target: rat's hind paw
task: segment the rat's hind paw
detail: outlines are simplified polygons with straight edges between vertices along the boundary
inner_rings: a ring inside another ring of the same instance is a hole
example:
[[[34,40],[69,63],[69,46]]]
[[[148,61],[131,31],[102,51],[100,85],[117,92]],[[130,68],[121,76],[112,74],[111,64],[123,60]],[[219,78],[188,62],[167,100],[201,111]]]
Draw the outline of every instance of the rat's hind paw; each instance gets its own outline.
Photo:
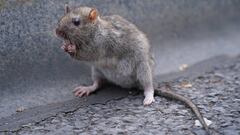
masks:
[[[155,102],[155,100],[153,96],[146,96],[143,102],[144,107],[145,106],[149,105],[154,102]]]

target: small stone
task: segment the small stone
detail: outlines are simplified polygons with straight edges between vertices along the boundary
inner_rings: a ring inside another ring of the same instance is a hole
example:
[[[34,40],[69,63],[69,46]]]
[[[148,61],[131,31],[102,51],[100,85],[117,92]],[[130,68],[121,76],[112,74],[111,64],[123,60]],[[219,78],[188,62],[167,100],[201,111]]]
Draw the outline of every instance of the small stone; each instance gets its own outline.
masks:
[[[186,81],[183,82],[179,85],[183,88],[191,88],[192,86],[192,84]]]
[[[31,127],[32,125],[32,123],[29,123],[22,125],[22,127]]]
[[[54,119],[50,122],[53,123],[59,123],[61,121],[57,119]]]
[[[202,125],[199,120],[195,120],[195,126],[200,127],[202,127]],[[205,123],[206,121],[207,126],[211,125],[212,123],[212,121],[211,121],[206,118],[204,118]]]
[[[26,109],[25,108],[21,106],[22,107],[17,108],[16,111],[17,112],[22,112]]]
[[[39,127],[35,127],[34,130],[40,130],[45,128],[42,126],[37,126]]]
[[[183,64],[179,66],[179,70],[182,71],[186,70],[189,66],[187,64]]]

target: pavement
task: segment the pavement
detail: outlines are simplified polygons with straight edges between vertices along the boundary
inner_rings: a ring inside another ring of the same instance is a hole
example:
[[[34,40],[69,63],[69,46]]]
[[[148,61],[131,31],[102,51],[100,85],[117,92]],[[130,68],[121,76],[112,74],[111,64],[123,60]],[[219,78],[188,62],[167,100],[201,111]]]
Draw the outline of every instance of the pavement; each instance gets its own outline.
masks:
[[[38,121],[25,123],[17,128],[10,124],[12,123],[17,123],[19,120],[14,121],[14,115],[10,118],[1,120],[0,128],[3,132],[4,126],[2,122],[5,120],[5,123],[10,122],[5,127],[6,130],[1,134],[35,135],[39,135],[43,134],[48,135],[66,135],[89,134],[144,134],[180,135],[189,135],[193,134],[200,135],[206,135],[205,131],[200,127],[195,126],[194,121],[197,119],[190,109],[180,102],[161,97],[156,97],[156,102],[149,106],[145,107],[142,104],[143,97],[142,93],[135,90],[127,90],[125,97],[120,97],[113,99],[107,99],[103,102],[95,101],[99,103],[90,104],[80,107],[76,107],[77,101],[74,106],[64,103],[60,103],[53,105],[57,108],[60,104],[62,109],[69,105],[73,110],[58,111],[58,112]],[[158,82],[159,86],[171,85],[172,90],[191,99],[199,108],[204,117],[211,121],[210,130],[216,134],[231,135],[239,135],[240,133],[240,81],[240,56],[233,58],[229,58],[227,62],[217,65],[217,64],[206,72],[193,76],[179,77],[170,81]],[[108,86],[107,90],[114,98],[116,93],[124,89],[113,86]],[[96,94],[88,97],[85,100],[93,98],[99,99],[94,96],[98,95],[110,97],[106,95],[101,95],[102,91],[101,91]],[[45,115],[51,107],[45,106],[34,110],[45,110]],[[29,112],[21,112],[18,114],[33,114],[33,109]],[[78,100],[78,104],[85,101],[83,100]],[[40,114],[44,116],[44,111]]]

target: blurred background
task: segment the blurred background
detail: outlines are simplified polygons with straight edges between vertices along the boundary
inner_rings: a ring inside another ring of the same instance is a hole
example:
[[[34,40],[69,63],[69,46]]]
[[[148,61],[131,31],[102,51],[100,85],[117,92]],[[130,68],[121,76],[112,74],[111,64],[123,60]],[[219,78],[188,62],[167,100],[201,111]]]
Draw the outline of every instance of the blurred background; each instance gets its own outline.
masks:
[[[16,109],[20,107],[27,108],[57,102],[69,100],[74,98],[71,91],[80,84],[86,84],[91,83],[89,68],[77,61],[72,59],[60,49],[62,41],[55,36],[55,28],[59,19],[64,13],[64,4],[95,7],[99,10],[101,15],[119,14],[138,26],[148,37],[153,48],[157,64],[156,73],[159,76],[173,72],[178,72],[181,66],[185,67],[216,56],[223,55],[236,56],[240,54],[240,0],[148,0],[70,0],[0,0],[0,118],[8,116],[15,113]]]

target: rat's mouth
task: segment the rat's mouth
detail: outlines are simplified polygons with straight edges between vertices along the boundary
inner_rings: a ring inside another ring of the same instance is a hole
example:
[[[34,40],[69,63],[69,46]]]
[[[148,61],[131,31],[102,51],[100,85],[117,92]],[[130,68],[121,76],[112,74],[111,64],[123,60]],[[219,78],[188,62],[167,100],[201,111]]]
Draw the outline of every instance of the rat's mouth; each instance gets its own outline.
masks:
[[[68,37],[68,35],[63,31],[58,28],[56,30],[56,35],[59,37],[64,39],[63,45],[61,47],[63,50],[72,56],[76,56],[77,50],[77,49],[76,45],[72,42],[71,41]]]
[[[69,40],[67,40],[65,39],[62,46],[61,47],[63,50],[72,56],[75,56],[77,52],[77,48],[75,44],[71,44],[73,43]]]

